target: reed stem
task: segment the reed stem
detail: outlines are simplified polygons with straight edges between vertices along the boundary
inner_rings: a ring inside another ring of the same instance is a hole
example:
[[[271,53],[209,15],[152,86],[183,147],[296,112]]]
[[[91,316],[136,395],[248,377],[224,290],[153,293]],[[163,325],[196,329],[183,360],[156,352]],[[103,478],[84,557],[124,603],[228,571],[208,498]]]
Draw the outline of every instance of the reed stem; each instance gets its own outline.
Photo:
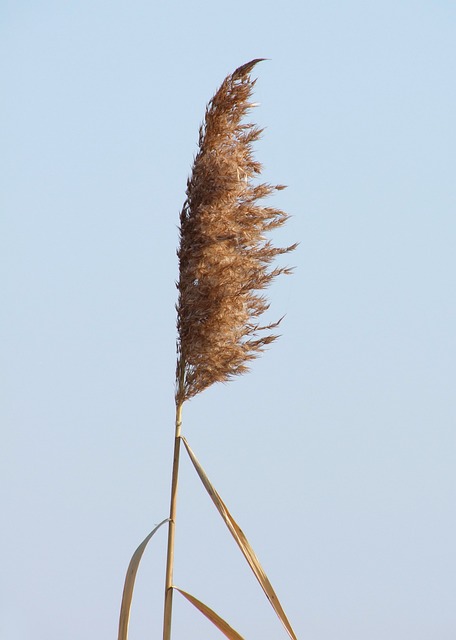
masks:
[[[176,406],[175,436],[171,490],[170,510],[168,532],[167,562],[166,568],[165,589],[164,619],[163,628],[163,640],[170,640],[171,636],[171,628],[173,589],[174,546],[175,534],[175,525],[177,498],[179,461],[180,449],[180,438],[182,419],[182,401],[177,401]]]

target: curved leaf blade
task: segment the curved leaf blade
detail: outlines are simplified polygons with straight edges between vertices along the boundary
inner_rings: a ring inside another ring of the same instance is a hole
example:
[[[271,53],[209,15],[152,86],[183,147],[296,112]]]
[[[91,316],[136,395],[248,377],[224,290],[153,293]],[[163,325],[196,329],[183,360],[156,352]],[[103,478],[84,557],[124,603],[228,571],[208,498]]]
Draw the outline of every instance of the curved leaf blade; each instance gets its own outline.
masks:
[[[129,564],[126,575],[125,580],[120,611],[119,624],[118,640],[128,640],[128,630],[134,586],[137,572],[142,556],[147,545],[150,540],[159,528],[164,524],[170,520],[166,518],[153,529],[137,548],[132,557]]]
[[[230,640],[244,640],[242,636],[237,632],[222,618],[209,607],[205,604],[190,594],[174,586],[172,587],[182,595],[202,613]]]

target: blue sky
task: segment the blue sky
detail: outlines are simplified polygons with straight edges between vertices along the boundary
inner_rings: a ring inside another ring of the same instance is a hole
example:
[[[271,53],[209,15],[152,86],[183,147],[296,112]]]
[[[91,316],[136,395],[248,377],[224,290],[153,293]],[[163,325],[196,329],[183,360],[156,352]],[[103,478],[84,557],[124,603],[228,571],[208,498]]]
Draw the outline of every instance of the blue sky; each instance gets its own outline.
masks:
[[[270,58],[256,68],[255,120],[267,129],[256,150],[267,181],[289,185],[273,201],[293,216],[274,238],[277,244],[300,241],[299,249],[286,259],[297,267],[294,276],[280,279],[271,290],[271,320],[285,314],[281,338],[243,378],[207,390],[184,408],[184,433],[261,559],[299,637],[308,640],[455,639],[456,537],[455,285],[456,9],[452,2],[230,2],[33,2],[3,1],[0,8],[2,97],[0,105],[2,387],[0,477],[3,524],[1,529],[0,634],[9,640],[115,638],[124,574],[132,552],[153,526],[167,516],[173,440],[177,224],[206,103],[227,74],[254,57]],[[179,496],[175,582],[219,611],[246,639],[287,637],[185,458]],[[162,530],[152,542],[139,571],[130,638],[160,637],[166,536]],[[175,639],[220,638],[219,632],[176,595],[174,634]]]

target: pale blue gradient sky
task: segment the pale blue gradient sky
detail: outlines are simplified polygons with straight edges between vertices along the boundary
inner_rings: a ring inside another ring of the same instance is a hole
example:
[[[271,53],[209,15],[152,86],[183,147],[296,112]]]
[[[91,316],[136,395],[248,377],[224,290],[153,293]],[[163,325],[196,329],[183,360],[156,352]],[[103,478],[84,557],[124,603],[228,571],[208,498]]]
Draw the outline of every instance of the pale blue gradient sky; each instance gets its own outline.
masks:
[[[184,432],[261,559],[301,640],[453,640],[456,636],[456,446],[455,373],[456,361],[455,80],[456,4],[444,1],[250,2],[20,1],[3,0],[0,6],[2,96],[0,106],[2,396],[1,421],[0,637],[10,640],[115,639],[123,578],[131,554],[147,532],[167,515],[173,431],[177,222],[205,105],[226,74],[253,57],[271,58],[257,67],[255,119],[267,130],[257,149],[267,180],[290,185],[273,202],[294,216],[275,238],[277,243],[301,242],[289,261],[297,266],[294,277],[280,279],[271,291],[272,319],[285,314],[281,340],[253,366],[253,373],[226,386],[213,387],[184,408]],[[275,639],[286,635],[184,457],[178,518],[176,584],[210,604],[247,638]],[[147,552],[139,573],[130,639],[160,638],[165,538],[163,529]],[[176,595],[174,639],[220,638],[219,632]]]

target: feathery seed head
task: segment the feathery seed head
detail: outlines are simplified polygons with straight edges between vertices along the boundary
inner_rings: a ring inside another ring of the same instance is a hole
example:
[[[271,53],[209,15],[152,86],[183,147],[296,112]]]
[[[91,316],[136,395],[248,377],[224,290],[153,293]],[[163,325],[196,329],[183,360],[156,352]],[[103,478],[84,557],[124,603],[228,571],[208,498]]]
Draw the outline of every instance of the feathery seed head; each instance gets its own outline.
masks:
[[[240,67],[226,78],[207,106],[204,124],[200,127],[198,152],[195,158],[191,175],[187,182],[186,199],[180,217],[179,275],[177,313],[178,343],[178,360],[176,376],[176,402],[180,403],[194,396],[215,382],[224,382],[247,371],[249,361],[257,357],[277,336],[267,332],[277,327],[279,322],[260,327],[256,320],[270,307],[262,292],[278,274],[291,272],[286,268],[267,269],[276,256],[292,251],[297,245],[277,249],[264,237],[265,233],[284,224],[289,215],[278,209],[264,206],[258,202],[278,190],[284,189],[283,185],[253,184],[251,180],[261,172],[261,165],[253,159],[252,143],[260,137],[262,130],[250,123],[243,123],[244,115],[254,105],[249,101],[255,82],[248,74],[261,59],[256,59]]]

